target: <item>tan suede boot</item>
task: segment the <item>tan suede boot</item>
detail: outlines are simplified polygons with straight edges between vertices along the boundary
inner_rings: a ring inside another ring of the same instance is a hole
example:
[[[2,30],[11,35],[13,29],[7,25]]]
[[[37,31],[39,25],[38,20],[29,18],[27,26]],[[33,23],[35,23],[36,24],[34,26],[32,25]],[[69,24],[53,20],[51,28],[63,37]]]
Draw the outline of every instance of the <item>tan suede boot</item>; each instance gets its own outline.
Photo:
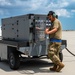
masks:
[[[63,70],[64,66],[64,65],[61,61],[58,65],[58,69],[57,67],[56,72],[60,72],[62,68]]]
[[[56,71],[57,67],[57,65],[55,65],[51,68],[49,69],[52,71]]]

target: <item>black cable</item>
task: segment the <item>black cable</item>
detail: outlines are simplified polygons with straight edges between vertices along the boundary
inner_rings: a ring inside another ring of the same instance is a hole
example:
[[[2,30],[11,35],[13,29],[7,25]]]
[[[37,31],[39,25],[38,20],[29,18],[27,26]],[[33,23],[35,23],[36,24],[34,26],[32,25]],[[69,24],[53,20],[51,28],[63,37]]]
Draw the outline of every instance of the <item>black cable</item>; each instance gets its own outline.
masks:
[[[75,56],[75,54],[73,54],[68,48],[64,48],[72,55]]]

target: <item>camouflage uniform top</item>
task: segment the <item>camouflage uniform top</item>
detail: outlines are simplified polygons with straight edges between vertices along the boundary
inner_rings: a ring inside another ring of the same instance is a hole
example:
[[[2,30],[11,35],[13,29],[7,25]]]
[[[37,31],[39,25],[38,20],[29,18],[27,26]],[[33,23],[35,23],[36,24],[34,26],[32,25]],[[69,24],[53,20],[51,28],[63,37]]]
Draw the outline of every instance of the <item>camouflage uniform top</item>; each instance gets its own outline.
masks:
[[[57,32],[54,33],[49,35],[50,38],[62,39],[62,27],[60,21],[57,19],[55,19],[55,20],[52,24],[50,28],[51,31],[53,28],[57,28]]]

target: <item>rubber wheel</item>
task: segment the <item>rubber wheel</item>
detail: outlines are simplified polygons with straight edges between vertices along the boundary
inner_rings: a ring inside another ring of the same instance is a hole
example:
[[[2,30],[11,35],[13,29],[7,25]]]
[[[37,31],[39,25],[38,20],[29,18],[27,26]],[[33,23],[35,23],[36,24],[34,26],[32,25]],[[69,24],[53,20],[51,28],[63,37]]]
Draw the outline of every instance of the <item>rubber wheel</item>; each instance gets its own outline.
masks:
[[[59,57],[62,63],[63,60],[63,53],[61,52],[59,53]]]
[[[15,70],[19,68],[20,64],[20,59],[18,54],[16,53],[10,52],[9,55],[9,64],[11,69]]]
[[[0,63],[1,61],[1,56],[0,58]]]

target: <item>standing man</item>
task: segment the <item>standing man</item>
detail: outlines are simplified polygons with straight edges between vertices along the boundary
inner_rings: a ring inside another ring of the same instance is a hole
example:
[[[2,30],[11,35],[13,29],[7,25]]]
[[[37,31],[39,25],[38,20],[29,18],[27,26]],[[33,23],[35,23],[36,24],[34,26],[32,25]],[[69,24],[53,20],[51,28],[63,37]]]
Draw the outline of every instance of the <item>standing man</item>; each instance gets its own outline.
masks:
[[[52,71],[60,72],[61,70],[64,66],[64,64],[60,61],[59,56],[59,54],[61,46],[62,32],[62,27],[60,22],[56,17],[56,16],[55,12],[51,11],[50,10],[47,16],[48,18],[51,22],[51,27],[46,29],[45,32],[47,34],[49,34],[50,44],[49,42],[48,51],[48,58],[51,59],[54,64],[55,65],[51,68],[49,69]]]

